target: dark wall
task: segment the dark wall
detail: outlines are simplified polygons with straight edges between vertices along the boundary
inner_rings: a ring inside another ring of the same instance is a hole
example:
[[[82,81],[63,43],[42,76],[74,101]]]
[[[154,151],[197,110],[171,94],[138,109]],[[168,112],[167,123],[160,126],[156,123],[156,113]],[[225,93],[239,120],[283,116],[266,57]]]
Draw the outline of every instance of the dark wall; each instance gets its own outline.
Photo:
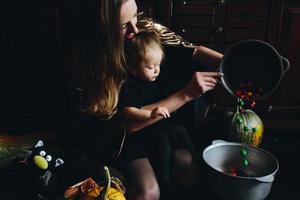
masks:
[[[66,37],[68,26],[66,12],[68,8],[68,1],[1,1],[0,22],[1,29],[0,34],[1,48],[4,58],[0,60],[1,68],[1,108],[1,119],[0,127],[28,125],[30,123],[45,124],[58,122],[66,114],[65,103],[66,98],[64,89],[63,62],[69,41]]]
[[[68,111],[66,92],[64,88],[63,63],[67,53],[75,42],[74,38],[81,30],[77,28],[79,5],[77,0],[45,0],[41,1],[27,0],[2,0],[0,4],[0,113],[0,127],[11,125],[25,124],[35,120],[39,123],[57,122],[64,118]],[[299,36],[300,18],[300,5],[298,0],[282,0],[274,1],[268,0],[246,1],[259,6],[262,1],[265,7],[259,7],[259,15],[253,14],[249,8],[248,13],[237,13],[233,16],[232,11],[227,15],[220,11],[220,16],[212,15],[209,10],[215,7],[227,9],[232,8],[245,8],[245,4],[234,0],[228,1],[223,5],[216,5],[214,1],[207,1],[209,6],[200,1],[187,0],[183,1],[177,1],[137,0],[140,10],[144,10],[147,14],[157,19],[182,35],[191,35],[196,37],[194,41],[200,41],[208,31],[208,41],[214,43],[199,43],[213,47],[220,46],[223,50],[232,42],[230,38],[236,39],[236,32],[240,38],[248,38],[251,32],[257,33],[258,38],[267,41],[276,48],[280,54],[288,58],[291,62],[291,69],[287,72],[279,89],[275,94],[257,105],[267,119],[273,121],[271,126],[278,125],[279,121],[283,122],[282,128],[287,119],[296,121],[291,127],[299,127],[300,101],[300,90],[294,85],[298,85],[299,65],[299,59],[298,52],[300,47]],[[231,106],[232,98],[228,96],[226,91],[217,90],[215,105],[222,107]],[[223,18],[227,20],[219,22],[225,23],[221,32],[216,30],[214,26],[205,24],[213,19],[217,20]],[[201,32],[196,35],[194,31],[188,32],[195,29]],[[195,4],[199,6],[190,6],[190,3]],[[216,34],[215,40],[210,39]],[[202,19],[198,21],[189,19]],[[235,9],[236,13],[241,9]],[[193,13],[188,10],[192,9]]]

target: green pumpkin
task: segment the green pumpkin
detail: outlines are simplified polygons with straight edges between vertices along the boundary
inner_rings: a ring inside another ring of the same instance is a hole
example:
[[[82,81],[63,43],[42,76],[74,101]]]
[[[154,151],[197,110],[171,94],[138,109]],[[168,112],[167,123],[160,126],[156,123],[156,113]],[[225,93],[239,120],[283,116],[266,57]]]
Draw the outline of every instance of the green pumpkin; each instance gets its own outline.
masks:
[[[260,145],[262,139],[263,133],[263,125],[262,121],[257,114],[253,111],[249,109],[247,109],[242,112],[241,111],[237,111],[233,116],[231,124],[230,132],[232,140],[239,142],[248,144],[252,146],[256,146]]]

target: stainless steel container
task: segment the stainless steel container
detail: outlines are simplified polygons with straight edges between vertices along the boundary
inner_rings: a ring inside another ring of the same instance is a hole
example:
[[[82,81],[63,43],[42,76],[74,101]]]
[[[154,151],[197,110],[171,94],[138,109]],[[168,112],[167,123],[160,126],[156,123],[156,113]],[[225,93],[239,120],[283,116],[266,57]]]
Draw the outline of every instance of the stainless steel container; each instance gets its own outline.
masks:
[[[240,84],[249,83],[256,87],[250,89],[260,89],[260,95],[251,97],[254,100],[258,100],[263,99],[267,97],[273,93],[278,87],[284,75],[288,70],[290,66],[289,62],[286,58],[282,56],[269,44],[263,41],[259,40],[247,39],[249,40],[243,40],[234,44],[228,49],[226,51],[220,65],[220,72],[224,73],[224,77],[221,77],[221,81],[224,86],[228,92],[235,96],[237,96],[235,92]]]
[[[275,175],[279,168],[278,160],[271,154],[260,148],[252,147],[246,144],[220,141],[214,141],[213,144],[205,148],[203,152],[203,158],[206,164],[206,173],[210,188],[214,195],[221,200],[261,200],[266,198],[270,192]],[[237,169],[237,174],[232,174],[230,171],[233,167]],[[245,166],[245,158],[248,162],[249,165]],[[242,150],[246,155],[241,155]]]

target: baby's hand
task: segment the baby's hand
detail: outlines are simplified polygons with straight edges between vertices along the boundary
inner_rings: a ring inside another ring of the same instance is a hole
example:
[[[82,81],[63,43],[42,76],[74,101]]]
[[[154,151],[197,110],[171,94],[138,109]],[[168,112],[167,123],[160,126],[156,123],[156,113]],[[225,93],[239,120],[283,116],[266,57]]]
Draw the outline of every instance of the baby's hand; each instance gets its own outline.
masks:
[[[165,118],[169,118],[170,116],[168,109],[164,107],[158,107],[154,109],[153,109],[151,113],[151,118],[155,118],[159,116],[163,116]]]

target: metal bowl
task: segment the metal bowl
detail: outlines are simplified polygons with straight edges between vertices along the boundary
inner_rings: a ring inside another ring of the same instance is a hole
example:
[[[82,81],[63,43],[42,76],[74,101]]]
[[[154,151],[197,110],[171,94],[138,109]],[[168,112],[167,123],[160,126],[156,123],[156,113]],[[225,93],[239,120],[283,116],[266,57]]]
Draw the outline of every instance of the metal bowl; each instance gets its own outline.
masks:
[[[271,45],[263,41],[259,40],[252,40],[243,40],[232,45],[225,53],[220,65],[220,72],[224,73],[224,75],[221,79],[222,83],[229,93],[237,97],[236,91],[243,85],[251,84],[251,93],[260,94],[256,96],[252,96],[252,100],[259,100],[264,98],[272,94],[276,90],[280,83],[284,74],[288,71],[290,64],[288,60],[280,55]]]
[[[210,187],[218,199],[243,200],[261,200],[266,198],[269,193],[276,174],[279,168],[278,160],[271,154],[260,148],[253,147],[245,144],[221,141],[214,141],[212,145],[208,146],[203,152],[203,158],[207,166],[207,174]],[[246,167],[243,161],[248,160],[248,164]],[[246,152],[246,156],[241,154],[242,151]],[[232,168],[236,169],[234,173],[232,173]]]

